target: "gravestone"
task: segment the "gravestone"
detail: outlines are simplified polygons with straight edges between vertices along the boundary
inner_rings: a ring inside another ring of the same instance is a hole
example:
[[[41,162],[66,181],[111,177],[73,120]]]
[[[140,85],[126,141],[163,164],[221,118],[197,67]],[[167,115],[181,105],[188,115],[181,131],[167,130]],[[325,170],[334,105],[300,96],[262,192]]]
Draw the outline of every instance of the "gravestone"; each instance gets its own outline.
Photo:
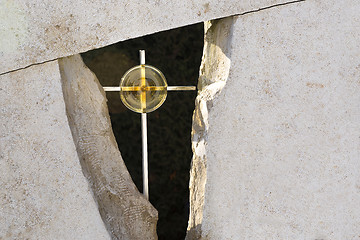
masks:
[[[359,14],[360,4],[352,1],[308,1],[271,8],[207,23],[204,54],[199,83],[201,90],[197,98],[193,129],[193,143],[194,155],[191,173],[191,208],[188,239],[359,239],[360,213],[360,157],[360,64],[360,19]]]
[[[75,235],[77,239],[111,239],[101,218],[87,182],[82,172],[77,152],[74,144],[65,110],[65,104],[61,87],[61,79],[58,62],[53,61],[48,63],[32,67],[6,75],[0,76],[0,103],[1,107],[0,122],[0,207],[0,239],[73,239]]]
[[[187,239],[308,239],[357,239],[360,222],[359,151],[359,103],[360,21],[359,17],[360,3],[352,1],[299,1],[291,2],[270,0],[246,1],[215,1],[195,4],[191,1],[128,1],[109,4],[96,1],[78,1],[72,4],[62,1],[7,1],[0,2],[0,14],[2,18],[0,48],[0,133],[1,185],[0,237],[7,239],[71,239],[75,238],[92,239],[126,238],[133,227],[136,234],[141,234],[137,226],[152,229],[157,215],[152,207],[136,192],[121,161],[119,152],[115,154],[116,167],[98,152],[98,143],[114,151],[111,132],[106,132],[108,121],[99,88],[94,99],[76,87],[87,100],[102,108],[97,112],[90,109],[80,109],[92,128],[87,133],[86,124],[75,122],[83,117],[70,114],[72,99],[83,99],[74,93],[61,92],[66,79],[56,59],[107,45],[119,41],[193,23],[234,15],[238,16],[207,22],[204,55],[200,73],[199,94],[194,115],[193,140],[194,155],[191,172],[190,189],[190,216]],[[123,208],[126,213],[107,214],[117,207],[136,202],[141,204],[134,208]],[[116,230],[113,217],[123,221],[128,218],[135,224],[125,223]],[[114,169],[122,178],[113,177],[110,173]],[[78,71],[78,65],[74,64],[69,71]],[[88,155],[92,160],[89,165],[84,164]],[[97,88],[92,78],[91,89]],[[157,238],[150,230],[150,238]],[[141,220],[142,213],[149,217]],[[129,195],[120,195],[122,190]],[[91,117],[106,114],[99,118]]]

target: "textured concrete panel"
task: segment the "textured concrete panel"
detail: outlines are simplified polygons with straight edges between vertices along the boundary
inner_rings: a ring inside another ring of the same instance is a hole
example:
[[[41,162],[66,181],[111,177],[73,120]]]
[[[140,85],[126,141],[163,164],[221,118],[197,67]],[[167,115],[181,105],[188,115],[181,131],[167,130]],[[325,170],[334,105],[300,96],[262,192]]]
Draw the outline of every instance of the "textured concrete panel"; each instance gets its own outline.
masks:
[[[0,73],[25,67],[31,64],[42,62],[87,51],[91,49],[102,47],[120,41],[160,31],[245,12],[287,1],[282,0],[249,0],[239,1],[235,0],[217,1],[197,1],[189,0],[183,1],[171,0],[106,1],[84,0],[73,1],[67,0],[50,0],[46,1],[34,0],[22,0],[18,1],[4,0],[0,2]]]
[[[230,62],[226,84],[222,84],[223,79],[207,71],[201,71],[202,90],[199,94],[194,125],[193,145],[195,152],[192,178],[200,178],[194,170],[206,167],[206,180],[197,186],[191,186],[191,195],[196,196],[200,190],[205,192],[204,199],[192,199],[191,205],[199,206],[203,200],[203,207],[192,212],[194,219],[201,214],[202,220],[189,227],[189,237],[192,229],[197,228],[197,238],[214,239],[359,239],[360,213],[360,73],[360,3],[352,1],[307,1],[301,3],[286,5],[236,17],[224,53]],[[223,42],[213,37],[207,40],[217,49]],[[218,62],[211,67],[218,72],[216,64],[226,69],[228,65]],[[196,122],[199,118],[204,125],[200,133]],[[210,92],[215,84],[224,85],[216,91]],[[211,65],[211,59],[204,58],[203,64]],[[201,97],[205,91],[209,92],[207,99]],[[197,157],[202,156],[204,161],[198,164]],[[207,35],[215,34],[211,27]],[[212,23],[218,25],[228,20]]]
[[[57,61],[31,67],[27,69],[0,76],[0,190],[0,239],[110,239],[86,180],[82,172],[65,111],[65,106],[62,92],[59,67]]]
[[[113,134],[104,91],[96,77],[85,65],[82,60],[80,55],[75,55],[70,57],[64,58],[59,60],[63,89],[67,112],[71,129],[83,169],[90,183],[97,201],[100,213],[109,231],[112,235],[113,239],[144,239],[148,240],[153,239],[157,239],[156,230],[156,225],[158,216],[157,211],[144,197],[137,189],[131,178],[123,161]]]

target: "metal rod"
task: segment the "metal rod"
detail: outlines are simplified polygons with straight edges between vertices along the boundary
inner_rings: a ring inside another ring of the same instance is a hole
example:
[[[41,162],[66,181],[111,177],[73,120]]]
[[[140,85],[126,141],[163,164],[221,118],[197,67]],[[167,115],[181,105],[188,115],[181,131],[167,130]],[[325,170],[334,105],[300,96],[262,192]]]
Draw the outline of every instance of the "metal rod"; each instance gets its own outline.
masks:
[[[147,135],[147,114],[145,113],[141,113],[142,134],[142,156],[143,162],[142,160],[143,174],[143,193],[147,200],[149,199],[148,179],[148,162]]]
[[[147,117],[146,113],[141,113],[142,143],[142,157],[143,177],[143,194],[148,201],[149,198],[148,177],[148,156],[147,135]],[[145,65],[145,50],[141,50],[139,51],[140,57],[140,65]],[[142,85],[146,85],[145,78],[145,69],[141,70]],[[142,104],[143,105],[145,101],[145,106],[142,106],[143,109],[146,108],[146,99],[143,99]],[[145,96],[141,96],[144,97],[146,98],[146,94]]]
[[[146,100],[147,92],[145,91],[141,91],[142,88],[143,90],[146,86],[146,78],[145,61],[145,52],[144,50],[140,50],[140,67],[141,65],[140,72],[140,77],[141,81],[140,88],[140,100],[142,112],[145,112],[146,108]]]
[[[140,65],[145,65],[145,50],[139,50],[140,58]]]
[[[192,90],[196,90],[196,87],[194,86],[168,86],[167,89],[167,91],[183,91]],[[122,90],[125,91],[129,89],[122,89],[119,87],[103,87],[104,91],[108,92],[113,91],[120,91]],[[130,88],[134,88],[132,87],[127,87]],[[137,91],[136,88],[135,90]]]
[[[121,90],[120,87],[103,87],[104,91],[110,92],[111,91],[120,91]]]
[[[167,89],[167,91],[183,91],[192,90],[196,90],[196,87],[194,86],[168,86]]]

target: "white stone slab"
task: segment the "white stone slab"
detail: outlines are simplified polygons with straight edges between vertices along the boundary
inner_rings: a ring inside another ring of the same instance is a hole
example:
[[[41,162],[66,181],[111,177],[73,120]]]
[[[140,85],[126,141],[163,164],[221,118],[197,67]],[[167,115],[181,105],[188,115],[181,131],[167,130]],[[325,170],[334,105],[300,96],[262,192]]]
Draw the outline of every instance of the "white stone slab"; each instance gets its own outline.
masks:
[[[157,239],[156,228],[158,216],[157,210],[150,203],[138,190],[133,182],[122,158],[111,127],[111,123],[106,102],[105,93],[94,73],[87,68],[83,62],[80,55],[75,55],[70,57],[59,59],[59,63],[65,102],[70,126],[82,167],[88,179],[98,204],[100,213],[107,227],[111,233],[112,239],[126,240],[131,239],[140,239],[153,240]]]
[[[283,0],[246,0],[242,1],[234,0],[219,1],[215,0],[193,2],[192,0],[181,1],[173,0],[105,1],[85,0],[72,1],[68,0],[50,0],[46,1],[34,0],[23,0],[19,1],[5,0],[0,2],[0,73],[25,67],[31,64],[42,62],[70,55],[105,46],[120,41],[160,31],[192,24],[208,20],[245,12],[287,1]]]
[[[210,28],[208,43],[212,48],[205,48],[205,55],[211,56],[214,51],[228,58],[217,63],[205,58],[200,79],[204,84],[199,95],[195,119],[193,144],[195,155],[193,164],[191,192],[192,198],[192,218],[195,219],[189,227],[189,232],[208,239],[359,239],[360,213],[360,74],[360,2],[349,1],[310,1],[273,8],[241,16],[235,17],[228,43],[221,49],[222,41],[211,36],[217,28]],[[207,69],[217,70],[217,66],[229,66],[228,73],[218,76]],[[205,180],[196,185],[196,180],[205,174]],[[223,85],[220,80],[227,81],[223,89],[214,84]],[[206,191],[202,200],[200,196],[201,191]],[[221,92],[216,96],[214,89]]]
[[[61,86],[59,67],[57,61],[30,67],[26,69],[0,76],[0,190],[0,239],[110,239],[86,180],[82,172],[65,111],[65,106]]]

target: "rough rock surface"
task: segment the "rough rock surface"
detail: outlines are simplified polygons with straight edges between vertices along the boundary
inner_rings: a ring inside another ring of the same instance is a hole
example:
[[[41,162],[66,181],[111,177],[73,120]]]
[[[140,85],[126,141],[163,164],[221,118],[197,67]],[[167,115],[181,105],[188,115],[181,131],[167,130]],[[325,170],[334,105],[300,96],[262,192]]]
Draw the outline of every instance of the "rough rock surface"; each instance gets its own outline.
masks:
[[[157,211],[138,191],[131,178],[121,157],[116,141],[112,132],[109,114],[107,108],[105,94],[95,75],[86,67],[82,60],[80,55],[76,55],[65,58],[59,60],[60,68],[62,79],[64,96],[66,104],[66,108],[73,136],[84,172],[87,177],[99,206],[100,213],[109,231],[112,235],[113,239],[157,239],[156,231],[157,215]]]
[[[0,2],[0,17],[1,21],[0,28],[0,73],[25,67],[32,64],[72,55],[92,49],[109,45],[116,42],[157,32],[209,20],[241,13],[276,4],[287,2],[283,0],[254,0],[198,1],[188,0],[184,1],[172,0],[105,1],[85,0],[72,1],[66,0],[49,0],[45,2],[38,0],[23,0],[19,1],[5,0]]]
[[[188,227],[187,239],[199,239],[201,236],[201,225],[203,217],[203,213],[205,190],[205,186],[207,178],[207,149],[206,145],[208,140],[207,136],[209,124],[208,119],[209,110],[212,106],[212,101],[225,85],[228,77],[230,66],[229,44],[230,44],[233,21],[233,18],[227,18],[220,21],[205,22],[204,26],[205,34],[205,42],[198,86],[199,92],[196,101],[196,105],[193,117],[192,148],[194,153],[191,165],[190,180],[190,213]]]
[[[216,27],[208,33],[207,44],[214,44],[213,48],[206,48],[204,56],[223,55],[225,60],[231,62],[229,67],[221,61],[216,63],[205,57],[202,66],[209,65],[212,70],[222,68],[225,73],[218,76],[206,71],[201,71],[200,84],[201,88],[194,117],[193,139],[194,155],[191,185],[191,216],[188,235],[188,239],[359,239],[360,213],[360,141],[360,30],[360,3],[351,1],[308,1],[268,9],[235,17],[228,39],[217,42]],[[225,24],[231,20],[223,19],[215,25]],[[228,44],[229,49],[224,51],[220,44]],[[227,75],[226,84],[221,83]]]
[[[61,84],[59,68],[57,61],[30,67],[26,69],[0,76],[0,196],[0,239],[75,239],[111,239],[101,218],[87,181],[82,172],[80,164],[66,115]]]

